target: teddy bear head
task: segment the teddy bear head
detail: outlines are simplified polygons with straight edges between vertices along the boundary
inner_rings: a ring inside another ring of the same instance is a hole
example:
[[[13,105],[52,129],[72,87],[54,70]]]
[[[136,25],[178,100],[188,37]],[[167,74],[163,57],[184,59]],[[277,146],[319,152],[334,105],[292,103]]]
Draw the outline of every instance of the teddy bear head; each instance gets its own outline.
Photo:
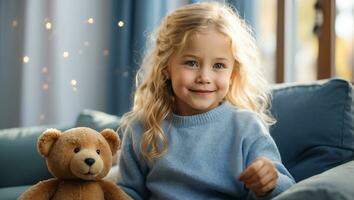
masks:
[[[112,158],[120,147],[120,140],[117,133],[110,129],[106,129],[100,132],[100,133],[92,129],[84,127],[79,127],[70,129],[64,132],[62,132],[56,129],[49,129],[42,133],[42,135],[38,138],[37,147],[40,154],[46,158],[48,169],[54,176],[60,179],[72,179],[99,180],[106,176],[110,169],[112,164]]]

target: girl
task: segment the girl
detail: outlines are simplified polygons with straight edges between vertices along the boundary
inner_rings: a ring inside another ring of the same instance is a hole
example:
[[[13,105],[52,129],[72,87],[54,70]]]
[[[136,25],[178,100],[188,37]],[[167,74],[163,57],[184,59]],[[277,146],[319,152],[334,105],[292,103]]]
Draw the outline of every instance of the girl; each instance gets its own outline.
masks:
[[[248,28],[232,9],[222,4],[211,2],[188,5],[175,11],[165,18],[157,31],[157,37],[153,41],[151,51],[145,58],[141,68],[144,78],[136,89],[133,109],[122,117],[121,130],[124,134],[120,160],[118,185],[134,199],[243,199],[272,198],[294,184],[294,180],[282,164],[278,150],[267,129],[274,121],[268,113],[269,92],[266,83],[258,71],[258,62],[255,43]]]

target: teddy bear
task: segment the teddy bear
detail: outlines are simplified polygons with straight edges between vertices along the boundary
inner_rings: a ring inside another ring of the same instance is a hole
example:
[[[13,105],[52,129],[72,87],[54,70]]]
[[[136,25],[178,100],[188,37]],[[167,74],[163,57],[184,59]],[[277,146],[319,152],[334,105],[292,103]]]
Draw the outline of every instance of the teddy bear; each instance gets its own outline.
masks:
[[[87,127],[76,127],[63,132],[56,129],[48,129],[42,133],[37,142],[37,148],[40,154],[45,157],[48,169],[55,178],[41,181],[28,189],[19,197],[19,200],[47,200],[51,199],[56,200],[122,200],[131,199],[125,192],[116,185],[109,181],[101,180],[106,176],[110,169],[112,164],[112,159],[120,146],[120,140],[118,135],[112,129],[105,129],[99,132]]]

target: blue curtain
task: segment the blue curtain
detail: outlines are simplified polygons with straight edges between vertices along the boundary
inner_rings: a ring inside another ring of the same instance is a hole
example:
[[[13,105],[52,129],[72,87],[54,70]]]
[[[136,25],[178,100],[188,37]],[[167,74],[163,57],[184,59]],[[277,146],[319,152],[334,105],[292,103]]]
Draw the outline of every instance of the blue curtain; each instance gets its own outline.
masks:
[[[135,86],[135,75],[141,62],[145,50],[145,46],[149,35],[158,25],[167,12],[183,4],[183,1],[149,0],[151,1],[141,0],[127,0],[125,1],[114,1],[112,6],[113,10],[113,23],[112,27],[119,27],[113,29],[112,42],[111,50],[113,55],[110,59],[109,82],[109,93],[108,103],[109,107],[108,111],[113,114],[121,115],[130,110],[133,98],[132,93]]]
[[[25,6],[18,3],[22,0],[16,0],[12,1],[0,1],[0,127],[10,127],[17,126],[20,119],[20,108],[21,86],[22,85],[21,76],[22,73],[21,60],[17,58],[22,54],[22,50],[24,45],[23,41],[24,27],[19,25],[24,21],[24,14]],[[13,28],[17,27],[18,32]]]
[[[237,9],[238,13],[253,29],[257,27],[256,15],[257,9],[256,11],[257,5],[256,7],[258,0],[227,0],[228,3],[233,6]]]

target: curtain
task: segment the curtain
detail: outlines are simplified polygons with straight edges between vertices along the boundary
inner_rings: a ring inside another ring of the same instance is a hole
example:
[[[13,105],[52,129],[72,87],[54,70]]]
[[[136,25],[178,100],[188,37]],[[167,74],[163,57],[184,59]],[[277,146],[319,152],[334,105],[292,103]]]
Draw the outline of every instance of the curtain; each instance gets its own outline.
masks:
[[[166,13],[189,2],[178,0],[148,0],[132,0],[128,1],[113,1],[113,26],[118,27],[119,28],[113,29],[112,42],[112,54],[116,56],[111,57],[109,80],[109,94],[108,103],[109,107],[108,112],[113,114],[120,115],[130,110],[133,99],[132,95],[135,85],[135,75],[141,62],[145,49],[145,45],[148,39],[149,34],[156,28]]]
[[[24,20],[24,13],[25,5],[18,3],[22,0],[17,0],[9,1],[1,0],[0,3],[0,127],[10,127],[17,126],[20,119],[20,108],[21,86],[22,82],[21,77],[22,68],[21,66],[22,62],[19,58],[22,53],[23,43],[24,27],[20,25]]]
[[[0,128],[54,124],[59,125],[63,124],[68,125],[74,124],[76,117],[81,110],[88,108],[105,111],[107,107],[107,73],[109,66],[109,48],[111,31],[110,22],[112,18],[111,8],[113,1],[57,0],[24,0],[0,0],[0,57]]]

